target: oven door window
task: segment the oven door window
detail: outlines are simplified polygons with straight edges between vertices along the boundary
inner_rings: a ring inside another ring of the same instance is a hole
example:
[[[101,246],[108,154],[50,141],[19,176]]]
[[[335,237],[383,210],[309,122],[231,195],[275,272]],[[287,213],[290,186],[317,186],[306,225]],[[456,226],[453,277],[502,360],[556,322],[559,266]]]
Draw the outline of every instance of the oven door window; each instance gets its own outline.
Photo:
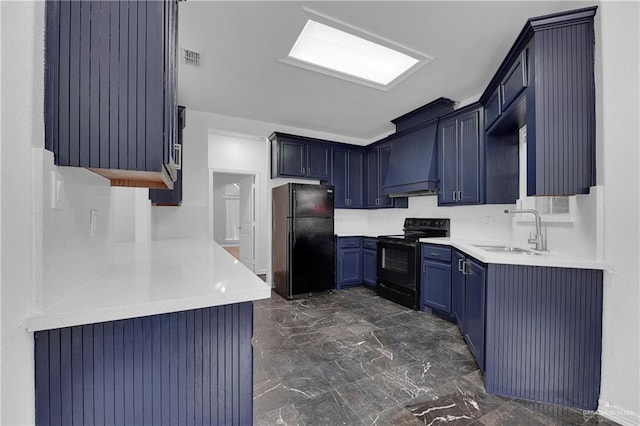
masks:
[[[388,244],[379,244],[379,252],[378,257],[379,261],[378,268],[378,279],[387,283],[406,287],[415,290],[416,283],[415,276],[415,247],[411,246]]]

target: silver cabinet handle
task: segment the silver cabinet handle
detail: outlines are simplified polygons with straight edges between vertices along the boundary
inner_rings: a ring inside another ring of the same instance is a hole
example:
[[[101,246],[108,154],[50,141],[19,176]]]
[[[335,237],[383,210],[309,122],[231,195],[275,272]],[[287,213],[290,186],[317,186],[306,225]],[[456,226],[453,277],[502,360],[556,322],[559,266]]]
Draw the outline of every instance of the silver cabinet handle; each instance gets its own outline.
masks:
[[[307,169],[307,175],[311,175],[311,169],[309,166]]]
[[[427,264],[425,263],[423,263],[422,272],[425,273],[427,272]]]
[[[461,201],[462,199],[462,191],[458,191],[458,201]]]
[[[465,261],[464,263],[463,261],[463,273],[464,275],[468,275],[470,274],[469,269],[469,263]]]
[[[174,160],[176,164],[175,168],[177,169],[175,170],[180,170],[182,167],[182,148],[181,144],[176,143],[173,145],[174,153]]]
[[[453,191],[453,201],[457,201],[457,191]]]
[[[439,257],[441,255],[438,253],[431,252],[430,255],[435,257]]]
[[[460,258],[462,259],[458,259],[458,270],[459,272],[463,272],[464,274],[463,265],[464,259]]]

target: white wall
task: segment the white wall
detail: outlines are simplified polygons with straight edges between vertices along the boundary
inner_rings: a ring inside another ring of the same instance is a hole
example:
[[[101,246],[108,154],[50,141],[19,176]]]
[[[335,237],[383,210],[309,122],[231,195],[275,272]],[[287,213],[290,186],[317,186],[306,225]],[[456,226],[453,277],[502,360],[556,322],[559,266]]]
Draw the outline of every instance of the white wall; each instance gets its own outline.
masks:
[[[598,164],[603,186],[604,233],[603,250],[604,260],[609,266],[604,278],[602,381],[599,410],[617,421],[626,424],[640,424],[640,318],[639,314],[640,298],[639,288],[640,266],[640,162],[639,99],[640,7],[637,2],[616,3],[602,2],[597,17],[596,59],[597,71],[596,82],[598,141],[600,145]]]
[[[210,174],[222,172],[248,174],[256,174],[255,188],[256,204],[255,208],[256,216],[255,241],[256,247],[255,272],[259,274],[266,274],[268,270],[268,261],[270,257],[270,235],[268,226],[270,215],[270,205],[268,201],[268,187],[267,182],[269,177],[268,158],[268,145],[265,137],[238,136],[222,134],[218,134],[211,132],[208,139],[208,166],[211,171]],[[220,200],[211,199],[212,206],[217,204]]]
[[[35,183],[32,150],[41,141],[43,132],[42,117],[43,112],[42,97],[38,97],[37,93],[43,93],[43,44],[44,4],[10,2],[1,2],[2,16],[0,41],[2,66],[2,121],[0,149],[2,153],[1,173],[2,177],[0,195],[2,199],[1,272],[2,295],[0,312],[2,330],[0,399],[2,403],[2,413],[1,424],[34,424],[34,402],[33,336],[21,328],[22,320],[33,312],[34,304],[33,296],[36,286],[36,276],[41,276],[41,272],[35,270],[42,261],[42,241],[33,224],[42,222],[36,218],[41,212],[34,206],[39,189]],[[12,61],[14,66],[5,66]]]
[[[437,196],[423,196],[409,197],[409,207],[405,209],[390,209],[370,210],[368,218],[368,231],[372,234],[401,234],[404,218],[411,217],[451,218],[451,236],[457,238],[503,240],[509,240],[509,219],[502,211],[509,206],[501,205],[491,205],[444,207],[437,207]]]
[[[107,180],[85,169],[54,167],[52,154],[44,149],[43,107],[44,85],[44,2],[1,2],[2,20],[1,46],[2,58],[2,100],[1,187],[0,196],[2,208],[1,263],[1,331],[0,400],[2,404],[0,424],[14,425],[34,423],[34,403],[33,334],[25,332],[22,321],[42,307],[56,302],[109,266],[112,247],[110,236],[111,191]],[[96,210],[95,235],[90,235],[90,210]]]

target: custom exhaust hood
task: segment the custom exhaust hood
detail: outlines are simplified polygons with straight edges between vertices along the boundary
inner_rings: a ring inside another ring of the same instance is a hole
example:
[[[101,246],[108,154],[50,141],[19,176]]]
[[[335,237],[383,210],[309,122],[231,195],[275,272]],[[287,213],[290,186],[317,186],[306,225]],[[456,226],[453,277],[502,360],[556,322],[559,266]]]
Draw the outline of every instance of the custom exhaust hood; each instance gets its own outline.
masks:
[[[393,146],[390,155],[386,177],[383,186],[383,192],[391,197],[402,197],[424,195],[437,195],[439,187],[437,152],[437,143],[438,117],[452,111],[455,102],[445,98],[440,98],[392,121],[396,125],[397,133],[389,137],[393,139]]]

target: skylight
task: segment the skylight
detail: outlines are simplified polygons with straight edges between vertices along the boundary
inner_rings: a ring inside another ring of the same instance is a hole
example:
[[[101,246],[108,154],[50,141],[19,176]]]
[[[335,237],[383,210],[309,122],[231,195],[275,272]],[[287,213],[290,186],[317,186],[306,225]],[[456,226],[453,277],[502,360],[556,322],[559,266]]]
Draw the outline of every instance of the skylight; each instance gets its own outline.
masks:
[[[289,58],[330,70],[380,85],[386,86],[420,62],[418,59],[401,52],[318,22],[309,19],[290,52]]]

